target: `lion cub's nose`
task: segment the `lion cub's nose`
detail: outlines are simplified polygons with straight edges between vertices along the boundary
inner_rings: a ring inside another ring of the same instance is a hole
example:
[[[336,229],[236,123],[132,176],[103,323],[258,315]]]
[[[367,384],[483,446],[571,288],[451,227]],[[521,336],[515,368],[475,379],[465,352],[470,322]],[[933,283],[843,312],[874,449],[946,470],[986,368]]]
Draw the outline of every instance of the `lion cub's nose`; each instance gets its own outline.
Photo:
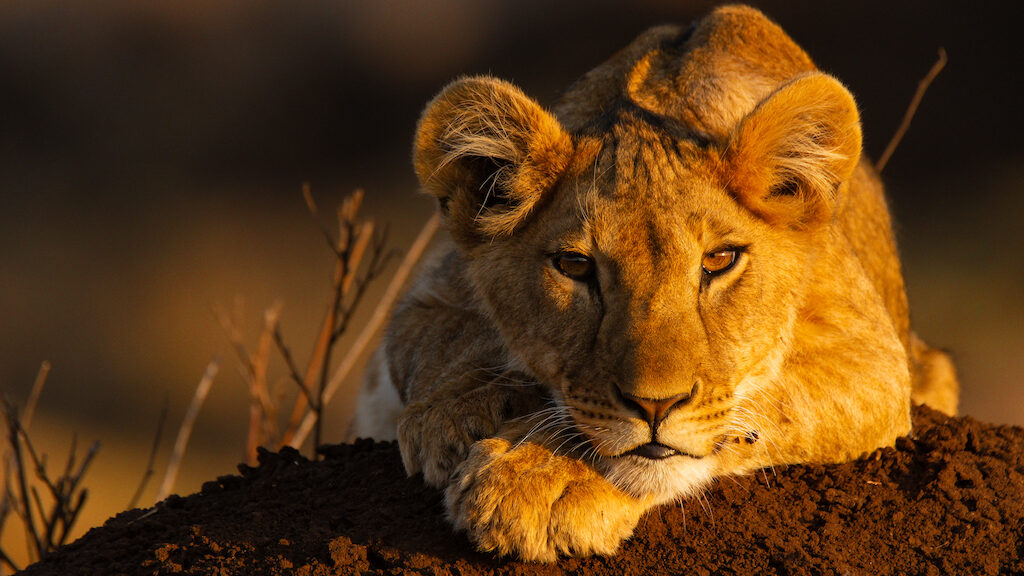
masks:
[[[698,389],[695,383],[689,392],[680,393],[669,397],[660,399],[639,397],[619,389],[620,393],[625,404],[640,413],[651,426],[653,431],[668,414],[674,408],[685,405],[692,399]]]

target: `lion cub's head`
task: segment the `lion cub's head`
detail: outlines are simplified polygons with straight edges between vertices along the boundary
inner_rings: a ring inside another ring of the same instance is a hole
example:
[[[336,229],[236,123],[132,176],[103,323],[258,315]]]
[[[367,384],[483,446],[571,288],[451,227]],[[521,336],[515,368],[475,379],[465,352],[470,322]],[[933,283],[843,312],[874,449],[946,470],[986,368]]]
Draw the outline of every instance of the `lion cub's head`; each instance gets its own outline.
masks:
[[[790,343],[792,324],[821,240],[860,156],[861,138],[855,102],[840,82],[815,70],[808,57],[776,26],[753,9],[721,8],[694,30],[655,28],[578,82],[552,114],[507,82],[487,77],[464,78],[450,85],[426,108],[415,143],[415,168],[425,189],[439,200],[444,221],[468,263],[470,280],[505,340],[511,358],[548,387],[611,480],[631,492],[675,497],[701,485],[715,470],[716,455],[728,445],[771,433],[757,422],[758,407],[771,402],[758,385],[772,376]]]

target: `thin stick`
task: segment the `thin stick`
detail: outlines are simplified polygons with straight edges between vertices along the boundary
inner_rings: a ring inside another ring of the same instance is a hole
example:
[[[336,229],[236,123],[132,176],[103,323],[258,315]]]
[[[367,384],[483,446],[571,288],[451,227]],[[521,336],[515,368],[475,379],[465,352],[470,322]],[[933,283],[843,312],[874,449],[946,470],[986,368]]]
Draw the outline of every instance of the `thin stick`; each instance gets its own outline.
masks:
[[[20,436],[20,425],[16,408],[4,399],[4,410],[7,422],[8,439],[12,451],[14,464],[16,468],[16,480],[19,493],[16,497],[21,504],[22,510],[15,508],[21,515],[25,529],[30,558],[40,559],[45,552],[34,521],[25,470],[25,462],[22,456]]]
[[[295,384],[299,387],[301,394],[305,395],[308,399],[312,394],[306,386],[302,376],[299,373],[292,356],[290,350],[284,342],[283,336],[281,332],[280,325],[275,329],[274,336],[274,340],[280,353],[284,359],[290,377]]]
[[[332,251],[336,251],[336,244],[329,230],[319,217],[319,211],[313,196],[312,197],[310,183],[303,183],[302,189],[302,193],[308,209],[311,215],[318,226],[328,245]]]
[[[38,372],[28,399],[25,410],[21,418],[21,428],[27,432],[30,427],[37,404],[51,368],[50,361],[43,361]]]
[[[72,432],[68,457],[62,476],[62,478],[71,478],[75,467],[77,450],[77,433]],[[26,441],[26,445],[33,460],[36,464],[37,468],[41,469],[45,469],[45,462],[40,462],[38,457],[34,454],[34,449],[30,443]],[[54,490],[53,494],[56,499],[57,495]],[[42,456],[45,458],[45,454]]]
[[[311,395],[314,384],[321,371],[324,359],[331,342],[337,317],[332,313],[334,306],[333,300],[324,316],[319,335],[315,344],[300,389],[304,392],[296,397],[292,412],[285,432],[282,437],[282,444],[290,444],[300,424],[310,402],[315,400]],[[334,274],[335,287],[344,274],[344,263],[337,258]]]
[[[355,240],[343,252],[339,245],[339,259],[344,259],[346,272],[338,288],[332,315],[332,334],[322,362],[315,402],[310,401],[310,411],[316,415],[314,433],[314,458],[316,448],[320,445],[323,411],[325,404],[324,396],[328,381],[332,352],[341,332],[338,328],[338,318],[342,313],[343,301],[348,294],[358,271],[363,257],[373,235],[374,225],[371,220],[359,226],[355,224],[356,212],[363,196],[358,190],[343,206],[339,213],[339,226],[350,230],[355,229]],[[352,301],[350,308],[356,306],[358,302]]]
[[[197,387],[192,400],[181,425],[163,481],[155,501],[163,501],[171,492],[176,481],[181,460],[185,452],[195,420],[203,404],[215,377],[219,370],[220,359],[214,358],[209,364],[200,382]]]
[[[353,248],[349,255],[347,264],[348,270],[342,284],[342,294],[348,294],[358,271],[367,247],[373,237],[374,225],[373,221],[367,221],[358,228],[357,238]]]
[[[7,565],[13,572],[21,572],[19,566],[15,563],[7,556],[1,548],[0,551],[0,561]]]
[[[43,361],[38,372],[29,395],[25,411],[22,417],[21,428],[27,431],[31,425],[32,419],[52,364],[47,361]],[[10,469],[11,447],[4,441],[0,450],[0,462],[4,468],[0,474],[0,529],[2,529],[9,505],[8,498],[11,493],[8,488],[9,475]]]
[[[323,403],[328,402],[347,377],[388,316],[393,305],[412,270],[423,254],[440,225],[440,218],[436,212],[426,223],[402,261],[369,320],[332,376],[323,396]],[[312,429],[317,416],[314,412],[308,412],[289,445],[295,448],[300,447]]]
[[[276,410],[271,397],[266,377],[273,337],[283,304],[279,300],[265,311],[263,328],[255,353],[251,354],[244,361],[249,364],[250,383],[250,417],[246,452],[248,464],[255,466],[258,446],[264,443],[265,432],[269,433],[270,423],[274,421]]]
[[[80,513],[83,508],[88,495],[88,489],[82,488],[78,493],[78,498],[70,512],[70,514],[64,522],[61,528],[62,532],[54,548],[61,546],[65,544],[70,533],[71,528],[76,521]]]
[[[881,173],[908,129],[918,107],[930,85],[942,70],[948,61],[945,49],[941,47],[938,50],[938,58],[924,78],[919,82],[918,87],[905,113],[901,123],[882,155],[876,163],[875,167],[877,171]]]
[[[266,370],[269,363],[270,348],[273,340],[273,332],[280,314],[282,302],[275,302],[265,313],[263,330],[255,352],[250,353],[246,347],[242,333],[242,318],[240,300],[236,300],[235,319],[218,306],[213,311],[229,339],[238,358],[242,375],[249,389],[249,419],[246,444],[246,459],[249,464],[255,463],[257,448],[264,440],[264,425],[270,423],[277,411],[266,381]]]
[[[139,484],[134,494],[128,504],[126,509],[134,509],[137,505],[146,486],[154,473],[154,465],[168,411],[168,401],[166,395],[159,415],[155,437],[151,449],[145,471]]]
[[[348,305],[344,307],[336,327],[333,338],[337,340],[345,333],[369,286],[382,275],[382,271],[398,251],[384,251],[387,240],[388,229],[385,225],[379,236],[374,240],[367,268],[362,276],[354,281],[354,292],[349,298]]]
[[[303,194],[311,215],[320,227],[325,238],[336,258],[332,281],[333,293],[322,323],[321,329],[313,350],[300,388],[304,393],[297,396],[286,428],[281,440],[282,446],[290,443],[310,405],[315,410],[316,399],[310,393],[314,391],[314,386],[324,370],[325,359],[329,356],[330,348],[334,340],[334,335],[337,318],[343,295],[343,289],[348,263],[343,250],[347,248],[346,228],[343,221],[339,225],[339,237],[336,243],[325,225],[321,222],[316,204],[307,183],[303,187]],[[352,202],[348,201],[339,211],[340,218],[348,209]]]
[[[44,553],[49,551],[55,545],[55,539],[54,535],[61,520],[65,518],[65,508],[69,506],[63,499],[63,493],[57,490],[64,488],[62,487],[52,487],[51,489],[55,494],[56,499],[53,506],[52,513],[48,515],[36,488],[32,486],[31,491],[39,517],[44,520],[44,526],[45,530],[42,542],[44,543]],[[40,475],[43,481],[48,483],[48,478],[44,475]]]
[[[81,481],[91,462],[99,450],[101,445],[99,441],[94,441],[87,452],[85,457],[79,467],[78,471],[71,479],[73,485],[78,485]]]
[[[87,489],[80,487],[81,482],[92,461],[100,448],[99,442],[94,442],[83,459],[76,472],[74,471],[76,444],[74,437],[64,473],[54,482],[48,476],[45,470],[45,456],[41,459],[34,449],[26,432],[22,428],[21,436],[34,464],[37,479],[48,489],[55,503],[50,514],[46,513],[37,491],[33,487],[32,492],[40,517],[45,520],[45,535],[43,541],[44,553],[48,553],[64,543],[74,524],[86,498]],[[77,502],[71,502],[77,492],[78,497]],[[59,528],[60,536],[56,536]]]

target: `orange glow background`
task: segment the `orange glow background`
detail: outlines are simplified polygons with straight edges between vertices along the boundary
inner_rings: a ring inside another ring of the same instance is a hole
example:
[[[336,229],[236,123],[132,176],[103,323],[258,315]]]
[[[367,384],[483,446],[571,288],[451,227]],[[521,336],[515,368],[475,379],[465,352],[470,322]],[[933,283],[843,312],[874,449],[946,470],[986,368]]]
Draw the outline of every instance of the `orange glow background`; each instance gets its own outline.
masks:
[[[651,0],[630,3],[454,0],[438,4],[411,0],[347,2],[109,0],[0,2],[0,390],[23,405],[41,360],[54,364],[31,433],[56,468],[75,432],[82,447],[95,439],[104,443],[86,483],[92,492],[77,533],[124,509],[143,472],[164,398],[170,414],[144,506],[151,504],[181,417],[210,358],[222,357],[222,368],[194,431],[176,492],[194,493],[204,481],[232,472],[242,458],[247,420],[247,393],[226,337],[210,311],[243,297],[251,344],[266,306],[283,299],[282,331],[301,365],[307,358],[329,294],[332,259],[301,198],[301,182],[308,181],[324,209],[358,186],[368,191],[364,214],[391,225],[393,245],[405,249],[433,208],[417,191],[409,162],[411,137],[420,109],[446,82],[463,73],[490,73],[514,81],[543,103],[651,24],[691,21],[715,3]],[[1024,264],[1021,223],[1024,212],[1024,114],[1020,114],[1020,49],[1013,17],[994,4],[873,0],[855,3],[765,1],[757,3],[805,47],[821,68],[843,79],[861,103],[867,153],[877,158],[897,126],[918,83],[944,46],[950,63],[929,90],[909,132],[884,172],[903,254],[914,323],[927,342],[953,351],[963,380],[962,412],[990,422],[1024,424]],[[326,415],[326,440],[340,440],[352,407],[350,396],[336,400]],[[18,554],[16,519],[10,519],[4,546]],[[275,379],[285,375],[275,357]]]

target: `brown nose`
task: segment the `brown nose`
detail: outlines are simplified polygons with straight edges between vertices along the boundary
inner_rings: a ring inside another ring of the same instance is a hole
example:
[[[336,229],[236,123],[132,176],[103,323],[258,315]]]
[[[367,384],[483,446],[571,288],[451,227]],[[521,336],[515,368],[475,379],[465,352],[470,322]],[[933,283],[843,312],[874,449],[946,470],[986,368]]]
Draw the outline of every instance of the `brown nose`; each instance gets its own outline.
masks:
[[[697,391],[697,384],[694,384],[690,391],[659,399],[639,397],[620,390],[621,395],[626,405],[637,411],[644,417],[654,430],[672,409],[689,403]]]

